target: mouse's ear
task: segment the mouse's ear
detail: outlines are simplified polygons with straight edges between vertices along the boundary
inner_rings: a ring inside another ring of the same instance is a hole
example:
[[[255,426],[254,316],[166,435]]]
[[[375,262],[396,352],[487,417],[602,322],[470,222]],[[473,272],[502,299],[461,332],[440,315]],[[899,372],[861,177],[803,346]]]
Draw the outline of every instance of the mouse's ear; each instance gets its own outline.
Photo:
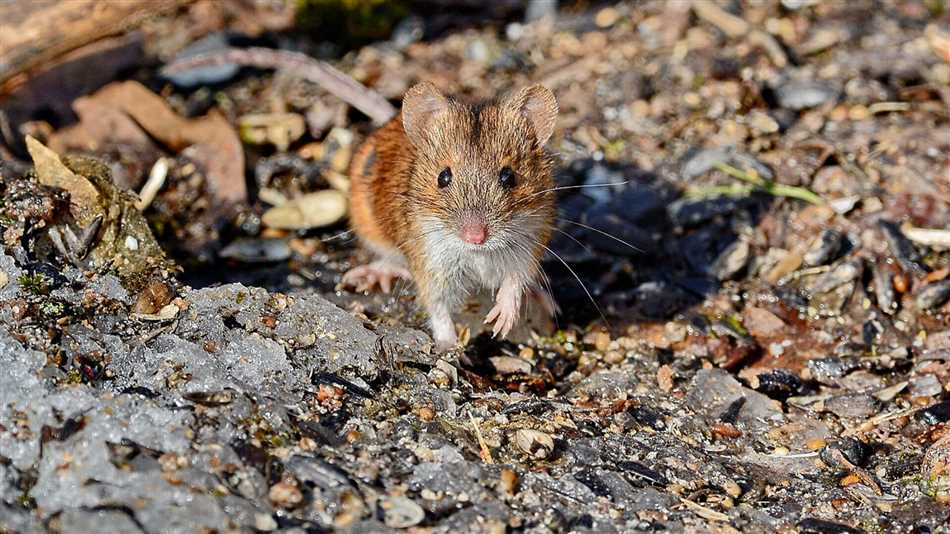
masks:
[[[539,84],[524,88],[514,93],[507,98],[505,104],[512,109],[526,117],[533,128],[540,145],[544,145],[553,133],[558,112],[558,105],[554,94],[547,88]]]
[[[449,104],[447,99],[431,82],[421,82],[411,87],[404,96],[402,107],[402,120],[404,129],[413,145],[420,146],[425,143],[426,133],[434,118],[447,110]]]

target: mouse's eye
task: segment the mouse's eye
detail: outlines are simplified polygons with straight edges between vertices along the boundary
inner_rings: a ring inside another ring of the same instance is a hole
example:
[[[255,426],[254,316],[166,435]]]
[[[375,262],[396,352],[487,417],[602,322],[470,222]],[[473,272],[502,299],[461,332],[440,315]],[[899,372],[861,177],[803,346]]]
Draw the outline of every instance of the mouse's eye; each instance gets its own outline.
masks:
[[[509,167],[504,167],[499,174],[499,181],[500,185],[506,189],[512,189],[516,184],[516,176],[514,171]]]
[[[438,176],[438,188],[444,188],[450,185],[453,177],[452,172],[450,168],[445,168]]]

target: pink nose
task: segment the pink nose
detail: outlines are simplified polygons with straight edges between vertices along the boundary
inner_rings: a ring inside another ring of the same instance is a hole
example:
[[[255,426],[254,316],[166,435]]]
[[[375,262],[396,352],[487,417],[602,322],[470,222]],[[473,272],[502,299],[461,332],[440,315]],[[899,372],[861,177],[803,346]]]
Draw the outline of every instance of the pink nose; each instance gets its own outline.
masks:
[[[484,244],[487,239],[487,228],[483,223],[473,222],[467,222],[463,224],[461,231],[461,239],[467,243],[478,245]]]

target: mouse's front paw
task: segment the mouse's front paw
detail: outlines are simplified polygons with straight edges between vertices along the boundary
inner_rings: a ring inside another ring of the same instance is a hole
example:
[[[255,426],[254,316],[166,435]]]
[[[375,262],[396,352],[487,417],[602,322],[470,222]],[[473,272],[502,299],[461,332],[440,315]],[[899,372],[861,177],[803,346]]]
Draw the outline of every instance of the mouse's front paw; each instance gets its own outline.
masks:
[[[386,261],[378,260],[369,264],[355,267],[346,272],[342,278],[343,286],[353,287],[359,292],[372,290],[377,285],[387,294],[391,291],[395,280],[400,279],[411,280],[411,274],[405,267]]]
[[[484,324],[494,323],[492,330],[494,337],[506,337],[517,322],[519,317],[519,304],[516,300],[508,299],[499,299],[485,317]]]

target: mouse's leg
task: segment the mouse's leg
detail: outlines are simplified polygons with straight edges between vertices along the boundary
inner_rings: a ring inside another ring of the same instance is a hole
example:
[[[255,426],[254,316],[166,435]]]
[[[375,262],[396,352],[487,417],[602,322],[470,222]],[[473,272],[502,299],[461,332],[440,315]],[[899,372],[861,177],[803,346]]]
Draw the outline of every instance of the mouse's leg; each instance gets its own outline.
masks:
[[[496,295],[494,307],[490,310],[485,319],[485,324],[494,322],[493,331],[493,337],[500,335],[505,338],[519,319],[520,310],[525,290],[524,284],[516,278],[511,276],[506,276],[503,280]]]
[[[454,324],[448,306],[442,302],[436,302],[427,306],[427,310],[430,316],[430,324],[437,350],[442,351],[446,351],[454,348],[458,343],[458,338]]]
[[[383,255],[378,259],[368,264],[355,267],[347,271],[342,277],[342,281],[345,286],[353,287],[359,292],[371,290],[377,285],[387,294],[391,291],[395,280],[400,279],[411,280],[412,276],[404,261],[400,257],[392,255]]]

